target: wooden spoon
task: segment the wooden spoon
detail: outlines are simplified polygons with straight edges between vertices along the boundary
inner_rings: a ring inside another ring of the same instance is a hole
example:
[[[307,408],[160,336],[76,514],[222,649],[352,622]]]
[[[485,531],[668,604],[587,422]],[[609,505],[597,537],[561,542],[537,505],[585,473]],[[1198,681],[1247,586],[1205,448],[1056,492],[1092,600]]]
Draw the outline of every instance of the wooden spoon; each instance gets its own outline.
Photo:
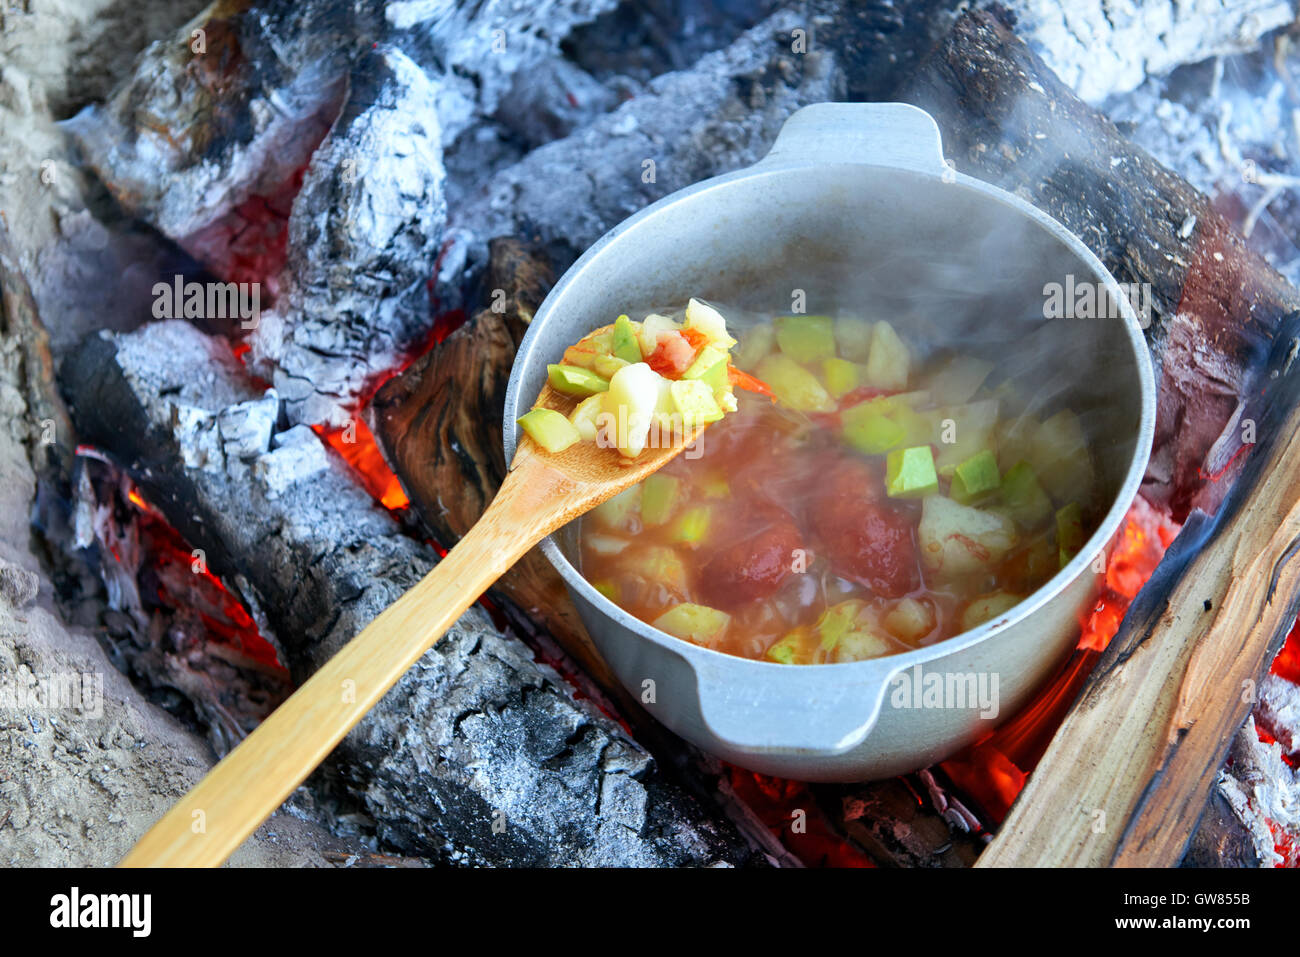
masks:
[[[636,459],[626,459],[614,449],[582,441],[559,453],[548,453],[525,435],[498,493],[478,521],[432,571],[366,627],[265,720],[141,838],[119,866],[218,866],[268,817],[419,658],[514,563],[545,536],[656,471],[698,438],[702,426],[665,448],[646,448]],[[545,386],[535,406],[569,413],[576,401]]]

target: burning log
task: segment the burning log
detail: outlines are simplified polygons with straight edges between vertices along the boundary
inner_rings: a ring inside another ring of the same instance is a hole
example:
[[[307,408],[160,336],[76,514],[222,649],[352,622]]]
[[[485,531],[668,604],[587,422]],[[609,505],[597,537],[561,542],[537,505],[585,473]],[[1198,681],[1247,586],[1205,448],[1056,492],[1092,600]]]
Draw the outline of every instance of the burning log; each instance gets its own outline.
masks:
[[[1152,306],[1148,340],[1159,369],[1160,391],[1156,446],[1143,492],[1181,515],[1195,507],[1214,508],[1230,487],[1239,504],[1249,495],[1261,496],[1236,531],[1223,532],[1230,519],[1221,514],[1213,528],[1224,544],[1206,549],[1173,595],[1174,573],[1166,571],[1142,593],[1185,602],[1183,634],[1167,634],[1155,651],[1156,616],[1147,597],[1145,620],[1134,610],[1091,681],[1078,708],[1054,743],[1001,834],[981,863],[1034,862],[1119,859],[1152,862],[1157,848],[1140,844],[1158,834],[1160,862],[1176,862],[1191,834],[1228,741],[1250,709],[1231,680],[1260,679],[1290,622],[1273,592],[1290,597],[1287,565],[1280,560],[1260,623],[1236,644],[1224,632],[1233,626],[1219,615],[1228,587],[1221,574],[1234,546],[1244,555],[1282,556],[1264,547],[1293,501],[1287,490],[1265,485],[1264,449],[1250,449],[1262,407],[1248,404],[1270,374],[1265,357],[1300,302],[1300,295],[1249,249],[1205,196],[1124,141],[1109,122],[1075,98],[993,15],[977,12],[961,17],[912,87],[913,97],[939,119],[949,151],[981,177],[1020,192],[1080,235],[1122,282],[1148,284]],[[1146,797],[1140,817],[1121,799],[1103,804],[1097,781],[1117,779],[1132,802],[1163,761],[1159,789]],[[1084,783],[1076,757],[1085,742],[1108,742],[1115,765]],[[1266,596],[1249,591],[1270,579],[1238,581],[1233,619],[1240,635]],[[1199,679],[1218,653],[1224,674],[1175,707],[1175,693],[1194,661]],[[1081,811],[1068,827],[1044,824],[1051,803]],[[1107,812],[1105,836],[1090,835],[1090,811]],[[1201,515],[1181,540],[1186,564],[1189,536],[1208,535]],[[1176,728],[1185,736],[1162,757],[1159,741]],[[1208,599],[1221,623],[1212,635],[1202,604]],[[1286,386],[1270,389],[1285,410],[1294,407]],[[1117,733],[1126,715],[1146,733]],[[1129,821],[1122,852],[1119,821]],[[1192,711],[1199,719],[1189,732],[1184,725]]]
[[[128,467],[148,498],[204,554],[208,566],[264,615],[294,675],[307,675],[426,572],[437,556],[413,540],[359,488],[343,464],[316,444],[314,457],[301,453],[301,427],[280,432],[279,398],[249,379],[224,343],[175,321],[152,324],[128,335],[91,337],[65,364],[61,377],[80,436],[109,450]],[[502,634],[475,608],[382,701],[337,750],[328,769],[362,795],[379,839],[404,854],[460,862],[510,864],[693,864],[748,861],[753,852],[735,831],[709,820],[700,805],[666,780],[651,758],[612,721],[572,696],[517,640]]]
[[[518,345],[532,316],[554,279],[544,254],[514,240],[495,240],[484,284],[497,304],[481,310],[445,340],[379,389],[369,407],[379,442],[429,533],[439,542],[451,546],[472,527],[494,496],[506,472],[501,431],[505,390]],[[554,639],[608,691],[618,687],[586,635],[556,573],[536,549],[519,562],[495,585],[492,595],[505,600],[517,623],[540,628]]]
[[[1166,505],[1179,521],[1193,506],[1213,510],[1231,482],[1243,444],[1239,418],[1279,321],[1300,306],[1300,295],[1243,241],[1205,195],[1126,141],[1106,118],[1080,101],[991,13],[964,14],[937,50],[910,91],[910,99],[931,111],[940,124],[946,149],[962,169],[1019,194],[1059,219],[1087,244],[1121,283],[1136,284],[1140,308],[1149,299],[1147,337],[1157,369],[1159,400],[1155,444],[1142,493],[1151,501]]]
[[[446,208],[442,196],[443,169],[436,115],[438,88],[400,51],[381,47],[360,58],[352,73],[346,104],[307,169],[288,222],[288,266],[280,281],[283,291],[274,308],[257,322],[249,338],[251,368],[274,384],[284,401],[290,422],[342,426],[352,419],[350,409],[370,378],[396,364],[402,353],[429,325],[427,285],[439,253]]]
[[[520,162],[498,173],[472,201],[451,213],[451,226],[475,246],[498,236],[535,235],[576,255],[637,209],[695,181],[751,164],[765,154],[787,116],[801,106],[842,97],[844,77],[828,51],[797,52],[793,31],[809,27],[805,14],[783,9],[745,33],[725,49],[705,56],[689,69],[656,77],[642,94],[570,136],[534,150]]]
[[[1246,407],[1248,416],[1259,423],[1259,442],[1214,519],[1195,511],[1133,606],[991,847],[980,860],[980,866],[1052,864],[1173,866],[1181,859],[1208,799],[1232,737],[1248,717],[1258,688],[1300,609],[1300,568],[1294,560],[1300,546],[1300,441],[1296,438],[1300,409],[1300,377],[1292,369],[1300,323],[1298,314],[1282,330],[1267,367],[1268,387]]]
[[[535,30],[528,12],[467,3],[425,11],[417,5],[355,4],[321,0],[310,5],[271,1],[214,4],[167,43],[154,44],[141,59],[134,74],[103,107],[91,107],[67,124],[89,162],[126,209],[176,240],[224,280],[264,284],[275,311],[221,331],[252,330],[252,367],[277,387],[291,422],[343,426],[368,380],[393,366],[428,326],[428,288],[443,246],[443,149],[474,122],[495,111],[521,74],[552,56],[567,31],[611,6],[609,0],[570,0],[548,7],[546,31]]]

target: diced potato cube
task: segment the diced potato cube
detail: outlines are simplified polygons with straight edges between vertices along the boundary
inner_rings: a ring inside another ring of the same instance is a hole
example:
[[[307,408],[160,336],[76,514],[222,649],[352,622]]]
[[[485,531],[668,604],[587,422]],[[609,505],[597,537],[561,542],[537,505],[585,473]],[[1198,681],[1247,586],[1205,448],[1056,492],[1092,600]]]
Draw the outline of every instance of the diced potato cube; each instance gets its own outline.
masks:
[[[888,322],[880,321],[873,326],[871,343],[865,369],[866,384],[876,388],[895,391],[900,391],[906,388],[910,377],[911,361],[909,349]]]
[[[918,537],[923,565],[930,571],[944,578],[954,578],[977,573],[988,573],[1017,543],[1015,524],[1006,516],[959,504],[941,495],[929,495],[923,501],[922,515],[918,528]]]
[[[661,546],[651,546],[639,549],[632,553],[623,561],[626,566],[636,568],[646,580],[664,588],[672,595],[684,597],[688,591],[689,582],[688,573],[683,559],[674,549]]]
[[[839,353],[843,357],[854,362],[865,362],[869,359],[873,328],[873,323],[864,319],[836,319],[834,326],[834,334]]]
[[[835,661],[839,663],[868,660],[885,656],[902,649],[897,646],[886,636],[875,631],[858,629],[849,632],[842,638],[833,653]]]
[[[685,312],[686,327],[699,330],[709,341],[725,350],[736,344],[736,340],[728,333],[724,317],[714,307],[692,297],[688,302]]]
[[[905,597],[897,602],[883,619],[884,626],[891,634],[906,642],[915,642],[928,635],[934,629],[936,622],[934,610],[929,602],[909,597]]]
[[[829,394],[812,373],[784,354],[772,354],[763,359],[757,367],[757,376],[769,386],[780,402],[795,410],[809,412],[829,412],[835,410],[836,404]]]
[[[599,419],[603,406],[602,394],[595,394],[581,401],[570,416],[569,420],[578,431],[583,441],[595,442],[599,429]]]
[[[997,591],[979,597],[971,601],[963,612],[960,621],[962,631],[969,631],[996,617],[1004,614],[1021,602],[1022,596],[1002,591]]]
[[[599,438],[604,445],[613,447],[626,457],[636,457],[645,449],[653,415],[660,401],[661,385],[665,380],[644,363],[635,363],[622,368],[610,379],[608,391],[604,393],[602,411],[605,422]]]
[[[1026,457],[1033,466],[1043,487],[1058,502],[1078,501],[1085,502],[1090,500],[1093,483],[1093,468],[1083,429],[1077,417],[1068,410],[1062,410],[1044,421],[1035,433],[1028,447]]]
[[[605,556],[611,556],[621,554],[630,544],[628,540],[607,535],[597,533],[584,536],[584,543],[591,550],[597,554]]]
[[[930,379],[930,389],[936,402],[943,405],[955,405],[969,402],[979,390],[993,369],[993,363],[975,357],[958,355],[954,357],[936,372]]]
[[[725,634],[730,621],[730,616],[724,612],[702,605],[691,603],[682,603],[668,610],[653,622],[653,626],[675,637],[708,647],[717,644]]]
[[[1028,460],[1029,456],[1030,444],[1039,427],[1039,420],[1027,414],[1011,418],[1002,419],[995,428],[996,450],[1000,469],[1004,473],[1021,460]]]
[[[772,350],[775,340],[775,329],[770,323],[763,323],[742,331],[740,341],[732,352],[734,364],[739,368],[748,370],[754,368],[762,358]]]

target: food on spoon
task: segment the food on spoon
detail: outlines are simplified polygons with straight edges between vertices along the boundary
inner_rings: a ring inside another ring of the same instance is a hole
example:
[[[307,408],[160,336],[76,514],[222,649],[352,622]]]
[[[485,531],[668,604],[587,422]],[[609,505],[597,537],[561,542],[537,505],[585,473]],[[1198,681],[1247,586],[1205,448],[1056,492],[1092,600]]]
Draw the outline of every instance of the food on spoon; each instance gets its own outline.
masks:
[[[690,299],[681,322],[667,315],[649,313],[640,323],[623,314],[608,328],[600,329],[566,349],[562,361],[547,366],[549,386],[557,393],[581,400],[567,418],[554,410],[534,409],[518,420],[525,432],[549,452],[559,452],[582,440],[615,449],[625,458],[636,458],[652,443],[657,447],[680,441],[700,427],[717,421],[737,408],[734,389],[737,378],[744,387],[762,387],[747,377],[734,377],[730,349],[736,344],[720,311],[700,300]]]
[[[1082,421],[1071,409],[1027,401],[1033,389],[1001,374],[997,362],[980,356],[943,354],[931,359],[887,320],[786,314],[728,329],[718,309],[693,301],[682,313],[650,315],[574,354],[600,376],[602,348],[635,341],[645,361],[632,364],[619,354],[607,389],[582,400],[572,421],[587,441],[598,434],[591,413],[615,404],[651,410],[652,423],[672,416],[684,423],[713,422],[696,458],[681,457],[581,521],[578,535],[581,572],[610,600],[667,633],[712,649],[783,665],[846,663],[880,657],[935,643],[1002,617],[1079,553],[1096,525],[1095,472]],[[642,394],[624,401],[621,377],[645,379]]]

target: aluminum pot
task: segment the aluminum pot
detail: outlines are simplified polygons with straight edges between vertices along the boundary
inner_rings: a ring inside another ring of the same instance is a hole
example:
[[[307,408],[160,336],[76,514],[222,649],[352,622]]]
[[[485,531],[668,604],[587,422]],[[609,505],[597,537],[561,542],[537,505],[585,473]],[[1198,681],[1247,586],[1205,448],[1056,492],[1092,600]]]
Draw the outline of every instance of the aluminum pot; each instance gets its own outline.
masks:
[[[576,569],[576,532],[571,524],[541,545],[562,578],[592,638],[620,680],[666,727],[709,752],[755,771],[805,780],[856,781],[894,775],[939,761],[1009,717],[1059,665],[1078,640],[1080,613],[1097,593],[1099,554],[1108,550],[1139,487],[1151,448],[1155,401],[1153,375],[1140,325],[1126,293],[1082,242],[1049,216],[1003,190],[953,171],[944,161],[937,125],[928,114],[907,104],[816,104],[791,115],[768,155],[751,167],[685,188],[640,211],[604,236],[569,269],[545,299],[521,345],[507,392],[504,429],[507,462],[519,437],[515,419],[527,409],[545,381],[546,366],[586,332],[639,305],[679,306],[690,296],[773,312],[804,304],[810,314],[848,308],[875,318],[886,316],[918,340],[967,348],[1013,366],[1019,381],[1030,381],[1044,414],[1064,405],[1079,413],[1093,445],[1096,482],[1109,508],[1088,543],[1058,574],[1010,611],[967,633],[906,653],[864,662],[803,666],[783,665],[725,655],[672,637],[626,613],[595,590]],[[1088,285],[1112,305],[1108,314],[1044,321],[1044,301],[1063,286],[1069,306]]]

